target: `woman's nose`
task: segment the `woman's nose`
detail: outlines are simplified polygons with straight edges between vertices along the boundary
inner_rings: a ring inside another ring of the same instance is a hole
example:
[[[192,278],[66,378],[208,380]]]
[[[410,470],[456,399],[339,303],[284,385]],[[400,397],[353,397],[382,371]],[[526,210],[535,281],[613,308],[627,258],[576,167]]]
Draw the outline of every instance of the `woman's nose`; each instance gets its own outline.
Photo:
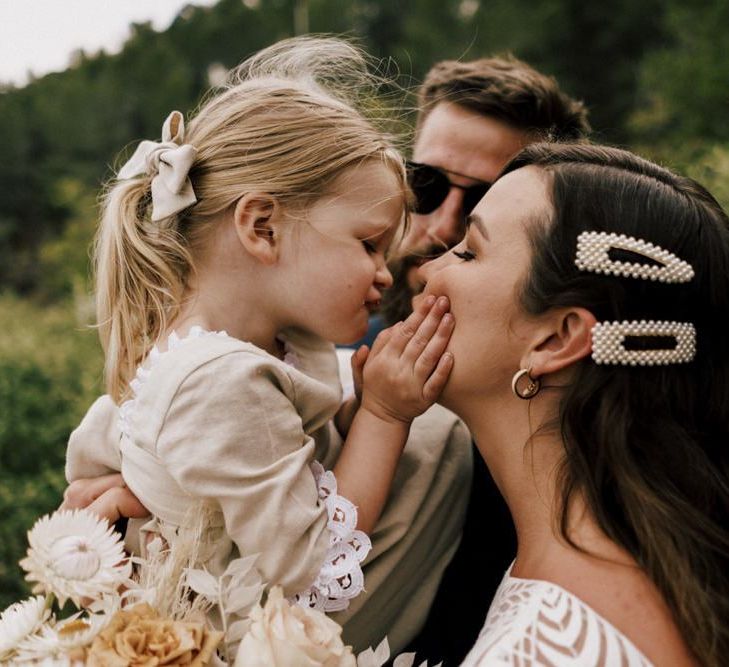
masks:
[[[428,261],[421,265],[417,270],[417,277],[423,284],[427,284],[428,280],[438,271],[449,263],[453,256],[451,252],[447,252],[442,255],[434,259]]]

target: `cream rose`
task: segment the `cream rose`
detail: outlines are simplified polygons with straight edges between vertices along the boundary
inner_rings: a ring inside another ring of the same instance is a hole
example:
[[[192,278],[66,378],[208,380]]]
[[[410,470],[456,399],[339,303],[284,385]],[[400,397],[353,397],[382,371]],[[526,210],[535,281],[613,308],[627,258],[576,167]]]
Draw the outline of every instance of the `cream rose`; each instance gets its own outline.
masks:
[[[281,587],[274,587],[270,592],[264,609],[258,606],[250,613],[251,625],[239,647],[234,667],[356,667],[356,661],[351,648],[343,644],[341,637],[342,627],[318,611],[291,604],[284,599]]]
[[[162,617],[146,603],[136,605],[130,609],[117,612],[108,625],[94,640],[88,651],[86,664],[92,667],[153,667],[164,665],[186,665],[201,667],[208,664],[223,634],[210,630],[201,623],[177,621]]]

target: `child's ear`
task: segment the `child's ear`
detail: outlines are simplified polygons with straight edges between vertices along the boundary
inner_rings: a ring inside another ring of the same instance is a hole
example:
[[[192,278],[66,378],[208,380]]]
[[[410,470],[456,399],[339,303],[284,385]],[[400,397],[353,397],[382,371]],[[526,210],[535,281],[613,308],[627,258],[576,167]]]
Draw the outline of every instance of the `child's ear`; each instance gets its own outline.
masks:
[[[281,210],[275,198],[265,193],[247,193],[237,202],[234,210],[233,219],[234,227],[239,240],[248,253],[262,263],[268,265],[273,264],[277,261],[280,248],[280,230],[279,221],[281,214]]]
[[[522,368],[531,368],[530,373],[535,378],[562,370],[590,354],[592,350],[592,329],[596,322],[595,316],[585,308],[558,309],[545,322],[544,328],[539,331],[534,343],[524,355]]]

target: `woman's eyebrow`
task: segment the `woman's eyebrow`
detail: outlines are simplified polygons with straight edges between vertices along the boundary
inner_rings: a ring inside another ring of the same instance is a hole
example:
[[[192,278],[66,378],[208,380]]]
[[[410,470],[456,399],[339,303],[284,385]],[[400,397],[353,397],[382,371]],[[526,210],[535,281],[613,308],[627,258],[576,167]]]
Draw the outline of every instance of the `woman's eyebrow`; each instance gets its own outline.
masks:
[[[490,241],[490,237],[483,221],[480,217],[473,213],[468,215],[465,222],[467,230],[471,225],[475,225],[475,226],[484,238],[488,241]]]

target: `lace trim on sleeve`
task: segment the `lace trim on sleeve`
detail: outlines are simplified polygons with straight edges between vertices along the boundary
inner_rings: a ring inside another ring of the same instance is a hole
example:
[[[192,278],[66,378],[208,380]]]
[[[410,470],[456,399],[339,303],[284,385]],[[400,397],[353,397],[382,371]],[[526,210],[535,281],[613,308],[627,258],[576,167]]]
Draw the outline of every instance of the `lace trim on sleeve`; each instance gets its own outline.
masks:
[[[360,594],[364,588],[364,578],[360,563],[365,559],[371,548],[370,538],[363,532],[355,529],[357,522],[357,510],[354,504],[342,496],[338,495],[336,478],[331,471],[325,471],[321,464],[315,461],[310,465],[318,488],[319,497],[326,506],[329,518],[327,526],[330,532],[330,544],[323,564],[314,583],[306,590],[291,597],[290,601],[301,606],[313,608],[326,612],[340,611],[349,607],[349,600]]]

